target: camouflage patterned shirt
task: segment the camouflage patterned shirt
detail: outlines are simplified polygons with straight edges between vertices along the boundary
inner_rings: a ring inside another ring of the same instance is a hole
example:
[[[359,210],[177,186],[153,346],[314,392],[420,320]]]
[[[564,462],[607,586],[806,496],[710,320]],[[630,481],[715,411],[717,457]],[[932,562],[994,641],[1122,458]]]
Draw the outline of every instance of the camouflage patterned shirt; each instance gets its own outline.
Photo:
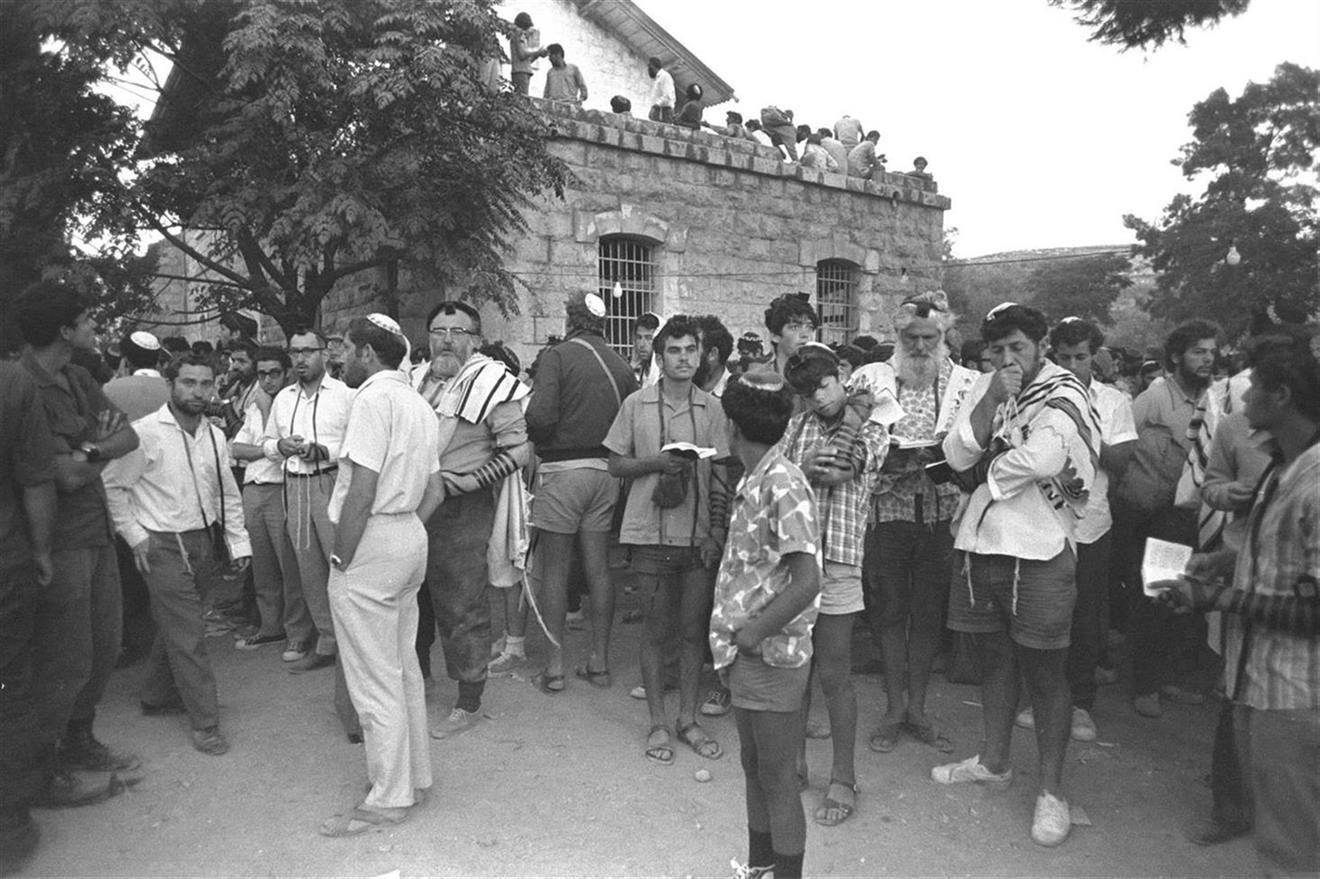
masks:
[[[774,447],[739,483],[733,503],[733,513],[724,553],[716,583],[709,635],[716,670],[732,664],[737,654],[734,634],[790,585],[789,571],[783,557],[793,553],[810,553],[820,563],[820,530],[815,496],[803,472]],[[811,632],[819,609],[819,598],[780,631],[760,642],[761,659],[769,666],[797,669],[809,662],[812,654]]]

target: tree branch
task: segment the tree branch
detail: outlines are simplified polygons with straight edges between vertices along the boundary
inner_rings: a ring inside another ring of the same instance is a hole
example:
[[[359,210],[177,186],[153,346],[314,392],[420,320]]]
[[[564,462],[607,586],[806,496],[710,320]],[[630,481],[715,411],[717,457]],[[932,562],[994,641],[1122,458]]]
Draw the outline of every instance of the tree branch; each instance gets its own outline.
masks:
[[[254,281],[210,258],[189,244],[182,238],[173,234],[162,224],[153,218],[148,221],[148,225],[163,236],[168,241],[209,269],[218,273],[231,280],[235,286],[255,291],[256,287]]]

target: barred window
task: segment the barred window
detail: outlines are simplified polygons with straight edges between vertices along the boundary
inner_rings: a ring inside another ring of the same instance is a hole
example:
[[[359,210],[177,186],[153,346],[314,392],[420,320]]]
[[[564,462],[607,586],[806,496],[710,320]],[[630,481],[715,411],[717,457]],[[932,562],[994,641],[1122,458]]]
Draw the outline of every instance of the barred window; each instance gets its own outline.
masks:
[[[858,309],[857,296],[859,281],[858,265],[845,260],[831,259],[818,262],[817,267],[816,302],[821,321],[820,341],[828,344],[849,342],[858,332]]]
[[[606,305],[605,339],[610,346],[627,360],[631,355],[633,326],[639,316],[653,310],[656,272],[652,245],[642,240],[625,236],[606,236],[599,240],[599,294]]]

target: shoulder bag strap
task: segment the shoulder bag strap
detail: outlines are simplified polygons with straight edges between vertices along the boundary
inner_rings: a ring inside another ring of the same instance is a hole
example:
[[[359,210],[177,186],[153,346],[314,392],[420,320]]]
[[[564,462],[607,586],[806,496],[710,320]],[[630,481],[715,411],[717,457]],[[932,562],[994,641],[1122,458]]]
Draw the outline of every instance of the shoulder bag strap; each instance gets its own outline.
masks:
[[[622,401],[622,396],[617,381],[599,353],[593,345],[579,336],[570,341],[581,345],[591,352],[606,375],[609,381],[616,400],[616,406],[621,405]]]

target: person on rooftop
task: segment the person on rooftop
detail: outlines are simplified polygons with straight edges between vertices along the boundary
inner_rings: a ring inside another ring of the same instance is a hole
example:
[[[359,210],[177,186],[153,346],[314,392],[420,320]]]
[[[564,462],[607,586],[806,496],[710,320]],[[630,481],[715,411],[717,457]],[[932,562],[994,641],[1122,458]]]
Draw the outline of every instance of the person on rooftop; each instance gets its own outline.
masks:
[[[877,131],[873,130],[867,133],[866,138],[850,150],[848,157],[848,176],[866,180],[877,179],[884,170],[885,155],[876,153],[876,148],[881,134]]]
[[[580,70],[576,65],[566,62],[563,45],[552,43],[546,50],[552,67],[547,73],[543,95],[544,99],[580,105],[588,99],[588,89]]]
[[[653,81],[650,97],[651,106],[649,116],[652,121],[665,122],[672,122],[676,98],[675,88],[672,75],[664,69],[662,61],[656,56],[648,59],[648,75]]]
[[[685,93],[687,98],[678,115],[676,122],[680,125],[694,129],[699,129],[702,125],[702,112],[704,108],[702,103],[703,91],[699,84],[693,83],[688,85]]]

